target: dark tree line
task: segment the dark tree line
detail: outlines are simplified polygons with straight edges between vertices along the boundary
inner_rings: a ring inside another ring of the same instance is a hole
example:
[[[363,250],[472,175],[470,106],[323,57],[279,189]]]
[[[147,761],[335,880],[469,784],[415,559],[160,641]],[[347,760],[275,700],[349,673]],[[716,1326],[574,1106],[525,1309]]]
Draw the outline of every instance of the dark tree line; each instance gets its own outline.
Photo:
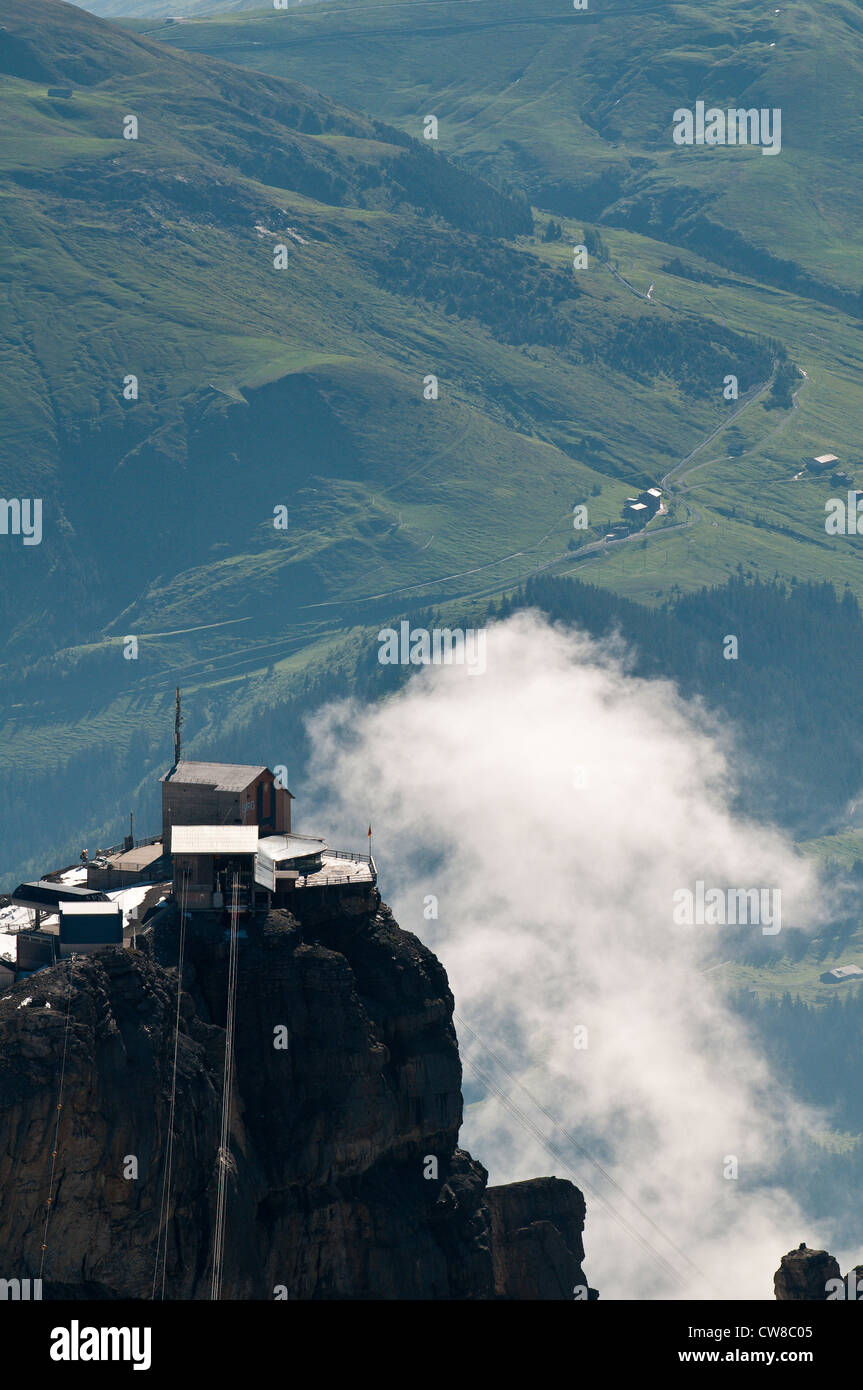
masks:
[[[863,1087],[859,1081],[863,1072],[863,990],[852,983],[836,987],[839,992],[825,1004],[815,1007],[787,993],[780,998],[759,999],[750,993],[735,998],[736,1009],[756,1030],[759,1047],[777,1075],[781,1076],[801,1099],[812,1104],[829,1108],[835,1127],[844,1133],[863,1133]]]
[[[575,303],[581,294],[571,270],[552,269],[535,257],[473,237],[457,237],[444,233],[433,234],[405,233],[378,266],[380,282],[388,289],[421,300],[460,318],[476,320],[487,327],[501,340],[514,345],[526,344],[566,346],[572,338],[572,322],[565,309]]]
[[[725,374],[733,374],[739,378],[742,391],[769,378],[775,356],[781,353],[779,345],[759,337],[741,335],[718,324],[695,316],[680,317],[674,320],[650,314],[621,321],[613,334],[601,346],[600,355],[615,369],[645,383],[664,375],[679,383],[689,395],[720,397]]]
[[[414,143],[386,166],[385,177],[392,191],[412,207],[437,214],[459,230],[484,237],[509,239],[532,232],[534,223],[530,205],[516,192],[499,190],[480,177],[465,170],[420,145]]]

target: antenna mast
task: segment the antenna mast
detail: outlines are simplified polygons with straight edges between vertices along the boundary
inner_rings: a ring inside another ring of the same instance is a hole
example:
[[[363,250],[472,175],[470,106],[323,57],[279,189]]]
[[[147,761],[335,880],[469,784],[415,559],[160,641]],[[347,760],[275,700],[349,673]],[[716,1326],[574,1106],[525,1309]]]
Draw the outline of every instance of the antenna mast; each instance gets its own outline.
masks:
[[[181,727],[182,723],[181,704],[181,693],[179,688],[176,688],[175,697],[175,716],[174,739],[174,764],[175,766],[180,762],[181,748]]]

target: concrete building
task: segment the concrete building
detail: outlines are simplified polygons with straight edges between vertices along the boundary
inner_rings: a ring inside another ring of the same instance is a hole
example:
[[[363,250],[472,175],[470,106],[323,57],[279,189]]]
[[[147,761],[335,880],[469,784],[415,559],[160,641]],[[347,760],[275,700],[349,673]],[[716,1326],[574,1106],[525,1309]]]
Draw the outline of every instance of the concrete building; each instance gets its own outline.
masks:
[[[257,825],[198,824],[194,825],[175,825],[170,832],[170,842],[173,865],[173,891],[177,902],[185,911],[230,909],[236,879],[238,907],[245,913],[257,906],[257,887],[255,873],[259,837]],[[267,906],[266,892],[261,890],[262,905]]]
[[[179,757],[171,771],[162,777],[163,847],[171,865],[174,899],[184,912],[230,912],[235,890],[239,912],[249,915],[268,910],[270,906],[296,906],[295,892],[303,889],[302,898],[311,901],[311,896],[341,894],[369,897],[375,890],[377,875],[372,856],[331,850],[324,839],[291,833],[291,793],[267,766],[183,761]]]
[[[170,844],[170,830],[176,826],[257,826],[262,834],[290,834],[292,794],[267,767],[221,763],[196,762],[181,760],[161,778],[163,844],[166,850]]]
[[[839,462],[839,458],[834,454],[830,453],[827,453],[811,458],[807,461],[810,469],[817,472],[821,472],[832,471]]]
[[[17,970],[19,974],[32,972],[54,964],[59,954],[59,936],[46,931],[39,930],[30,932],[23,931],[16,934],[16,950]]]
[[[367,894],[374,889],[377,877],[373,859],[369,855],[331,850],[324,839],[297,835],[266,836],[259,839],[256,826],[175,826],[171,834],[174,898],[184,912],[231,911],[235,880],[238,910],[244,914],[268,910],[270,906],[292,906],[292,895],[299,890],[306,898],[310,889]]]

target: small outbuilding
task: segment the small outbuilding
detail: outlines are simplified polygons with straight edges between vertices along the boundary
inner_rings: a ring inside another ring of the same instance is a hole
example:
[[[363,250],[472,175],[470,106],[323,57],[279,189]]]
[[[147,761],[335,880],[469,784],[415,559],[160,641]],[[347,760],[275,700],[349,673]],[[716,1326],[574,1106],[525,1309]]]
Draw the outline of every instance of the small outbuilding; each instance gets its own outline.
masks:
[[[59,957],[59,937],[47,931],[22,931],[16,934],[17,973],[29,973],[53,965]]]
[[[90,954],[110,947],[123,945],[123,917],[120,905],[109,901],[88,903],[66,902],[60,904],[59,950],[61,959],[73,954]]]
[[[835,967],[820,975],[820,980],[825,983],[837,984],[856,979],[863,979],[863,969],[855,965],[843,967]]]
[[[649,488],[640,493],[637,500],[646,507],[652,516],[660,509],[662,500],[662,492],[657,488]]]

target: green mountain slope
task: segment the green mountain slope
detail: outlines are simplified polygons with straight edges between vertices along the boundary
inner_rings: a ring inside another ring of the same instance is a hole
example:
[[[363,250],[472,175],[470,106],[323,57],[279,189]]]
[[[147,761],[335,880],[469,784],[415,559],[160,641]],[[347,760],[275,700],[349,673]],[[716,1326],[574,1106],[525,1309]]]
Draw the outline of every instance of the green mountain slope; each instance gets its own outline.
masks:
[[[263,8],[262,0],[88,0],[87,4],[80,3],[79,7],[98,16],[111,19],[120,16],[176,17],[258,10]],[[289,0],[289,7],[314,4],[317,0]],[[268,9],[275,8],[271,0]]]
[[[439,147],[463,164],[519,188],[558,225],[563,241],[537,241],[537,253],[552,260],[585,235],[586,221],[600,227],[599,253],[580,286],[602,286],[612,316],[649,292],[663,310],[709,316],[715,323],[781,340],[805,376],[787,381],[783,411],[754,402],[721,437],[669,472],[679,506],[686,499],[685,527],[664,526],[639,559],[621,546],[577,559],[598,583],[652,603],[674,588],[720,583],[740,565],[768,577],[827,579],[861,593],[859,537],[825,535],[825,503],[863,480],[856,422],[863,407],[860,299],[858,94],[863,63],[863,16],[859,2],[828,0],[815,11],[796,0],[779,8],[725,0],[708,7],[655,0],[604,0],[579,13],[548,0],[527,7],[504,0],[393,0],[389,5],[360,0],[349,11],[334,2],[311,10],[189,22],[171,36],[171,43],[228,57],[258,70],[304,75],[324,90],[342,92],[419,137],[428,114],[439,117]],[[759,149],[678,147],[672,140],[672,113],[700,99],[724,105],[781,107],[783,139],[780,155],[766,158]],[[836,453],[846,477],[818,475],[804,467],[807,457]],[[645,444],[661,439],[659,419]],[[539,237],[550,235],[540,214]]]
[[[602,248],[579,285],[604,296],[609,318],[632,308],[654,285],[653,302],[665,310],[707,316],[720,325],[781,340],[806,376],[789,382],[784,411],[751,404],[728,431],[670,474],[679,500],[686,498],[685,529],[668,524],[637,563],[622,547],[578,558],[597,581],[628,595],[654,601],[674,587],[721,582],[741,564],[760,574],[831,580],[862,592],[858,537],[825,535],[825,502],[850,484],[806,471],[803,461],[815,454],[836,453],[851,482],[862,482],[856,422],[863,407],[858,235],[859,161],[853,114],[863,60],[860,4],[827,0],[815,16],[804,4],[759,8],[734,0],[707,6],[606,0],[584,12],[568,12],[553,0],[539,0],[528,8],[503,0],[370,3],[360,0],[349,11],[335,2],[308,10],[188,23],[170,35],[172,43],[225,56],[259,70],[305,75],[326,91],[345,93],[419,136],[429,113],[439,116],[438,145],[463,164],[515,185],[556,220],[562,241],[544,241],[549,224],[539,218],[535,252],[554,263],[585,234],[585,222],[599,222]],[[700,98],[721,103],[782,105],[783,141],[780,155],[766,158],[758,149],[678,148],[671,139],[673,111]],[[658,415],[641,444],[672,451]],[[590,447],[614,429],[607,414]]]
[[[778,7],[744,0],[715,0],[710,5],[662,0],[593,0],[584,12],[552,0],[426,0],[356,1],[349,9],[336,0],[309,8],[178,25],[170,41],[263,70],[302,78],[419,136],[426,113],[439,116],[441,148],[481,170],[506,176],[525,189],[532,202],[557,213],[623,226],[698,250],[721,263],[834,302],[854,303],[862,284],[859,249],[862,204],[856,154],[862,120],[863,13],[857,0],[790,0]],[[718,107],[782,109],[782,146],[778,157],[763,157],[760,150],[681,148],[672,141],[673,112],[700,99]]]
[[[177,52],[54,0],[0,0],[0,227],[4,244],[0,398],[6,424],[0,455],[2,496],[43,500],[44,537],[37,547],[2,538],[2,763],[10,790],[26,768],[34,796],[4,843],[6,869],[81,830],[116,841],[122,824],[113,789],[127,802],[167,756],[168,705],[175,682],[195,693],[189,734],[241,728],[254,708],[328,687],[334,673],[374,643],[375,624],[414,603],[467,604],[596,545],[632,490],[656,480],[732,416],[720,390],[726,372],[738,372],[749,416],[773,420],[759,395],[781,348],[693,302],[676,308],[651,302],[601,267],[575,274],[567,241],[543,241],[526,202],[396,130],[297,84]],[[590,502],[590,529],[573,532],[572,506]],[[672,541],[685,536],[686,506],[667,530]],[[88,773],[101,757],[112,771],[104,780]],[[427,399],[430,375],[440,379],[439,400]],[[56,810],[49,826],[40,810],[48,796]],[[123,138],[134,115],[138,139]],[[287,530],[273,525],[286,507]]]

